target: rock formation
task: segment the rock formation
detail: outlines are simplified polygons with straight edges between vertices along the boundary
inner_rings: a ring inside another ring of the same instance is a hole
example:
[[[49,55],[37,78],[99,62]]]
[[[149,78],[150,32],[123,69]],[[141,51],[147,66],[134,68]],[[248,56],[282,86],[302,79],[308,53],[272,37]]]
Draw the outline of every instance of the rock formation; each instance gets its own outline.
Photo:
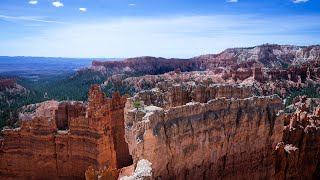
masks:
[[[148,75],[136,77],[129,77],[124,74],[117,74],[112,76],[105,81],[102,86],[114,87],[118,87],[121,89],[129,89],[133,92],[138,92],[144,90],[149,90],[164,82],[168,84],[179,84],[193,82],[197,85],[202,84],[227,84],[234,85],[232,84],[252,85],[256,88],[257,95],[268,95],[277,94],[284,98],[289,97],[291,90],[298,90],[301,88],[305,88],[311,84],[316,85],[320,85],[319,79],[320,77],[320,66],[316,64],[307,64],[309,65],[294,66],[284,69],[266,68],[262,68],[257,65],[253,67],[231,69],[227,67],[223,68],[217,68],[213,70],[185,72],[177,72],[173,71],[159,75]]]
[[[287,45],[266,44],[258,46],[249,48],[231,48],[224,51],[219,54],[215,54],[199,56],[194,58],[206,65],[208,69],[209,68],[228,66],[234,66],[235,64],[243,66],[247,66],[252,67],[253,64],[257,63],[263,67],[276,68],[283,68],[287,66],[294,65],[299,65],[307,63],[313,64],[314,62],[318,62],[320,59],[320,46],[309,46],[303,47]]]
[[[282,117],[284,120],[284,133],[282,141],[277,145],[276,150],[276,156],[275,160],[276,166],[276,179],[320,179],[320,111],[320,107],[311,107],[312,105],[305,102],[296,102],[298,108],[292,113],[288,114],[282,113]]]
[[[139,160],[136,167],[134,171],[133,171],[127,176],[125,174],[129,172],[124,172],[120,173],[119,179],[122,180],[147,180],[152,178],[152,169],[151,165],[152,165],[148,160],[142,159],[143,160]],[[131,170],[133,170],[132,168]]]
[[[125,142],[124,137],[124,121],[123,112],[127,96],[121,97],[119,93],[114,93],[112,99],[107,99],[98,86],[92,86],[89,93],[89,99],[88,106],[79,102],[65,102],[59,103],[55,102],[45,103],[30,116],[32,120],[23,120],[21,127],[14,129],[3,129],[3,137],[0,141],[0,178],[19,179],[84,179],[84,175],[89,166],[97,168],[109,167],[110,168],[119,168],[127,166],[131,164],[131,158],[128,151],[128,146]]]
[[[91,86],[88,102],[65,102],[49,101],[35,105],[36,109],[30,113],[21,113],[21,127],[14,129],[3,129],[0,139],[0,178],[19,179],[114,179],[154,179],[158,178],[165,179],[320,179],[319,129],[320,111],[308,98],[293,99],[294,104],[287,108],[291,113],[282,113],[284,99],[290,95],[290,91],[305,87],[309,84],[319,85],[320,71],[320,46],[305,47],[272,45],[268,44],[250,48],[238,48],[228,49],[219,54],[207,55],[186,59],[170,59],[150,57],[131,58],[120,61],[94,61],[89,68],[79,71],[79,76],[87,70],[102,72],[103,76],[93,72],[93,79],[110,77],[102,84],[107,87],[123,87],[139,93],[131,98],[114,93],[112,99],[108,99],[98,86]]]
[[[215,89],[221,88],[225,90],[230,89],[219,95],[220,94],[199,100],[204,102],[192,102],[186,103],[183,99],[176,98],[175,102],[171,107],[157,103],[161,100],[161,96],[155,95],[159,92],[153,92],[155,96],[150,95],[146,96],[144,91],[127,101],[125,113],[126,139],[129,145],[129,150],[133,157],[135,163],[143,159],[147,159],[152,164],[153,174],[152,179],[159,177],[163,179],[193,179],[197,178],[212,179],[267,179],[275,176],[274,163],[275,146],[282,140],[283,121],[276,118],[276,114],[282,107],[282,101],[278,96],[260,97],[251,97],[250,91],[246,94],[240,93],[234,93],[234,91],[239,90],[236,86],[219,86]],[[133,102],[143,100],[147,106],[138,110],[133,108]],[[207,91],[200,91],[196,94],[201,97]],[[175,90],[171,88],[171,93],[175,94]],[[146,101],[147,96],[151,101]]]
[[[183,80],[179,82],[169,80],[156,83],[154,89],[142,91],[132,98],[127,96],[121,97],[119,93],[114,93],[112,99],[108,99],[98,86],[92,86],[89,93],[88,102],[64,101],[66,102],[49,101],[27,107],[26,112],[20,115],[21,121],[21,127],[14,129],[4,129],[0,138],[0,179],[85,179],[91,180],[102,179],[120,179],[124,180],[139,179],[277,179],[320,179],[320,138],[320,116],[319,99],[310,99],[305,96],[293,99],[294,104],[285,109],[293,113],[283,113],[283,102],[278,95],[264,96],[254,96],[257,92],[257,84],[245,85],[241,84],[212,84],[208,78],[200,82]],[[265,73],[256,68],[253,72],[252,80],[258,83],[265,80]],[[173,72],[173,76],[182,77],[187,75],[181,72]],[[204,71],[199,77],[208,75]]]
[[[259,67],[266,68],[286,68],[292,66],[297,66],[309,64],[315,64],[319,65],[320,57],[320,46],[308,46],[304,47],[285,45],[278,45],[267,44],[249,48],[236,48],[228,49],[218,54],[212,54],[204,55],[187,59],[180,59],[174,58],[170,59],[153,57],[141,57],[131,58],[119,61],[93,61],[91,66],[88,69],[96,71],[112,71],[115,73],[127,73],[150,74],[161,74],[179,69],[181,72],[191,71],[214,70],[218,68],[228,68],[234,70],[241,68],[248,70],[247,68]],[[247,71],[244,73],[240,73],[240,75],[248,74],[251,72]],[[240,78],[244,78],[247,76],[240,76]],[[237,76],[237,70],[234,75]]]
[[[86,180],[117,180],[119,176],[119,171],[115,168],[105,168],[98,170],[98,171],[94,169],[94,168],[90,166],[86,171],[85,174]]]
[[[211,99],[222,97],[231,98],[243,98],[252,96],[253,92],[252,87],[241,85],[213,85],[215,84],[210,85],[200,84],[197,85],[193,82],[184,83],[178,84],[173,84],[169,82],[161,82],[163,83],[158,83],[154,89],[139,92],[139,96],[133,99],[141,101],[146,105],[150,106],[157,106],[166,109],[173,107],[184,105],[190,102],[199,102],[204,103]],[[132,102],[132,99],[128,100]]]

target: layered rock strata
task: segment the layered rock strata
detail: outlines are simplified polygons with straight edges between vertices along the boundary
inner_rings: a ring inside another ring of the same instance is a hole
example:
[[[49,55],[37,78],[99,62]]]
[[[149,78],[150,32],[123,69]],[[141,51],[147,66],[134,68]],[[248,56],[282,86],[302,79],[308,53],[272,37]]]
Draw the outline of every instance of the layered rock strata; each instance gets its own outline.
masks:
[[[126,105],[125,115],[126,139],[129,145],[129,150],[133,157],[135,163],[143,159],[150,161],[153,171],[152,178],[171,179],[266,179],[275,177],[274,163],[275,147],[282,140],[283,120],[275,118],[277,113],[282,107],[282,101],[278,96],[258,97],[253,97],[247,98],[253,94],[234,93],[232,90],[220,95],[210,96],[207,98],[199,98],[197,102],[192,102],[186,103],[183,99],[176,98],[175,103],[169,107],[157,103],[162,97],[155,94],[159,92],[153,92],[154,96],[150,94],[146,96],[143,92],[134,97],[129,99]],[[139,109],[134,109],[133,102],[144,100],[146,106]],[[199,91],[198,95],[211,94],[204,91]],[[237,89],[237,87],[230,87],[224,89]],[[146,98],[152,99],[152,102],[145,101]],[[171,89],[171,93],[176,92]]]
[[[131,164],[131,158],[129,154],[128,147],[124,139],[124,105],[128,96],[121,97],[119,93],[114,93],[112,99],[107,99],[98,86],[92,86],[89,93],[88,106],[76,103],[48,103],[52,105],[37,111],[31,119],[22,121],[21,127],[14,129],[4,129],[2,132],[4,136],[0,141],[0,177],[11,179],[84,179],[85,173],[89,166],[96,168],[110,167],[111,168],[119,168],[127,166]]]
[[[190,102],[199,102],[204,103],[211,99],[222,97],[229,98],[242,98],[251,97],[254,92],[252,86],[236,85],[210,85],[200,84],[196,85],[194,82],[190,82],[178,84],[172,84],[169,82],[165,82],[159,83],[151,90],[142,91],[137,94],[134,98],[127,100],[130,102],[137,101],[141,101],[148,106],[152,105],[160,107],[166,109],[173,107],[184,105]]]
[[[298,107],[294,113],[288,114],[282,113],[281,116],[284,120],[284,134],[281,142],[277,145],[276,150],[275,166],[276,174],[276,179],[320,179],[320,107],[312,107],[312,104],[297,102]]]
[[[130,89],[134,92],[138,92],[144,90],[149,90],[162,84],[186,84],[192,82],[197,85],[222,84],[227,84],[232,85],[237,84],[250,85],[254,86],[257,95],[268,95],[277,94],[284,98],[289,97],[293,90],[297,90],[308,87],[310,84],[319,86],[320,70],[319,66],[313,64],[297,67],[292,67],[285,69],[272,69],[256,67],[252,68],[240,68],[235,70],[231,70],[227,68],[218,68],[214,70],[186,72],[171,72],[160,75],[148,75],[137,77],[128,77],[124,74],[116,75],[110,77],[103,84],[103,86],[111,86]]]
[[[87,69],[98,71],[111,71],[119,73],[128,73],[155,74],[160,74],[178,69],[182,71],[216,70],[218,68],[226,67],[235,72],[234,76],[241,78],[245,78],[250,74],[250,70],[248,68],[258,67],[275,68],[285,68],[291,66],[299,66],[303,64],[315,64],[319,65],[320,57],[320,46],[308,46],[304,47],[285,45],[278,45],[267,44],[249,48],[234,48],[228,49],[218,54],[212,54],[204,55],[187,59],[179,59],[175,58],[169,59],[158,57],[139,57],[126,59],[119,61],[93,61],[91,66]],[[245,72],[235,71],[238,69],[245,69]]]

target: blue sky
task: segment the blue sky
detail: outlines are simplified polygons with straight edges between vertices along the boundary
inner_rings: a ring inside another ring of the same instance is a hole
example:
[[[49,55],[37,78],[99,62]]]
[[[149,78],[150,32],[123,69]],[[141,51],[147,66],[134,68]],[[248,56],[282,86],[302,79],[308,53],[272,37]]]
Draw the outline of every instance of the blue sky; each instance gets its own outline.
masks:
[[[0,55],[19,56],[83,57],[130,57],[147,55],[169,57],[191,57],[203,54],[216,53],[230,47],[245,47],[268,43],[303,45],[319,44],[320,34],[320,0],[314,0],[59,0],[0,0]]]

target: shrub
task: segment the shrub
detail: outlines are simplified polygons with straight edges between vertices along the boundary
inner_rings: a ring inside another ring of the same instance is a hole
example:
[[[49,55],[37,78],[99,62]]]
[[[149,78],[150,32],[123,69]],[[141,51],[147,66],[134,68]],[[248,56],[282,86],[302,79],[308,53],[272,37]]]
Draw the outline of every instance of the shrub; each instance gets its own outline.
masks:
[[[141,108],[142,104],[140,101],[135,101],[133,104],[136,109],[139,110],[137,109]]]

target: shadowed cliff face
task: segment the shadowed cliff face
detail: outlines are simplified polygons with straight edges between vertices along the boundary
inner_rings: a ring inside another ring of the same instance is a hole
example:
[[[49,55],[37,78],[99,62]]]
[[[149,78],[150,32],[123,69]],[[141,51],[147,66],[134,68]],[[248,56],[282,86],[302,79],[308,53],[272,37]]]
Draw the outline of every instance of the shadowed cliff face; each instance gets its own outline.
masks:
[[[183,101],[180,105],[177,97],[176,104],[168,108],[166,106],[160,107],[151,106],[161,99],[154,98],[144,109],[135,110],[131,104],[136,101],[144,101],[146,97],[143,92],[128,100],[125,111],[126,137],[132,155],[135,163],[143,159],[147,159],[152,164],[153,172],[152,178],[160,177],[164,179],[196,179],[201,178],[208,179],[258,179],[271,178],[275,176],[274,165],[274,149],[277,143],[281,141],[282,137],[283,122],[282,119],[277,119],[277,113],[282,107],[282,100],[276,96],[247,98],[252,96],[248,90],[244,93],[236,86],[217,86],[213,88],[218,92],[224,89],[223,93],[213,96],[203,103],[193,102],[183,105]],[[175,89],[173,94],[177,94],[177,91],[184,91]],[[156,95],[160,92],[152,92]],[[201,92],[197,93],[200,97]]]
[[[147,160],[152,168],[152,174],[147,177],[153,179],[160,177],[164,179],[277,179],[319,179],[320,161],[320,144],[319,137],[320,109],[313,104],[313,99],[300,98],[301,102],[295,101],[291,108],[299,107],[292,113],[286,114],[279,110],[283,109],[282,100],[277,96],[252,97],[252,89],[235,85],[211,86],[196,85],[180,86],[168,84],[162,88],[139,92],[136,96],[128,99],[125,110],[126,139],[135,164]],[[144,102],[145,106],[137,110],[133,104],[137,101]],[[206,88],[200,91],[198,87]],[[192,102],[186,103],[190,98]]]
[[[128,150],[128,146],[124,139],[124,128],[123,109],[128,96],[121,97],[119,93],[114,93],[113,99],[107,99],[98,86],[92,86],[89,93],[89,99],[88,106],[80,102],[48,102],[38,108],[33,114],[29,115],[29,119],[23,120],[20,128],[12,129],[6,129],[2,131],[4,137],[0,141],[0,178],[37,179],[84,179],[84,175],[89,166],[96,168],[101,168],[105,167],[114,168],[120,168],[132,164],[132,160]]]

